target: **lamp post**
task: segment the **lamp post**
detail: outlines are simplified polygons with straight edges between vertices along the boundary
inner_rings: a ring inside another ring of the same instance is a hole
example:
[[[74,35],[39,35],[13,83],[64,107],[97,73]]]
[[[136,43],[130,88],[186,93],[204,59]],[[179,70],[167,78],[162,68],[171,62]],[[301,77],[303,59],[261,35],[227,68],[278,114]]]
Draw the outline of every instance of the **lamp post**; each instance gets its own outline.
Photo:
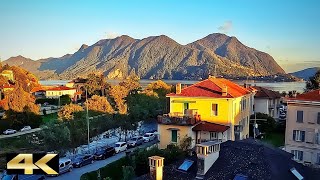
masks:
[[[87,86],[86,88],[86,103],[87,101],[86,106],[86,113],[87,127],[87,136],[88,146],[88,150],[91,150],[89,149],[90,143],[90,138],[89,123],[88,108],[88,100],[87,102],[88,98],[87,91]]]

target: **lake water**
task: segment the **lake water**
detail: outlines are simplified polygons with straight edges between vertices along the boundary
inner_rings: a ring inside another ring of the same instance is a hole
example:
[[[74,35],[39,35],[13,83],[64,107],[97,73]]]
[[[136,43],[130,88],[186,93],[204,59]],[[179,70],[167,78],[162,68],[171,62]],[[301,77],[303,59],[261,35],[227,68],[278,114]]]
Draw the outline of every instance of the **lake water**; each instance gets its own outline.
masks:
[[[286,92],[295,90],[300,93],[304,91],[305,86],[305,82],[266,82],[252,81],[248,81],[247,84],[249,84],[264,87],[269,89],[272,90],[281,92],[286,91]],[[43,85],[65,85],[70,80],[48,80],[46,81],[38,81]],[[183,80],[162,80],[165,82],[170,85],[179,83],[189,85],[195,83],[199,81]],[[154,80],[142,79],[140,81],[142,88],[144,88],[150,83],[156,81]],[[108,80],[109,83],[113,85],[117,84],[121,81],[119,80]],[[245,81],[233,81],[236,83],[243,85]]]

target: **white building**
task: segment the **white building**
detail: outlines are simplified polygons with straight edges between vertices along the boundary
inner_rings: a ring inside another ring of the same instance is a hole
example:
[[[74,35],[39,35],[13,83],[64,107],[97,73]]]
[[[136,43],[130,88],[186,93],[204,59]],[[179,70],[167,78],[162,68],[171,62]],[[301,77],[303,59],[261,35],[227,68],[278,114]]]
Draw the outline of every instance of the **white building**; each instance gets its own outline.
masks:
[[[301,94],[294,98],[289,98],[287,101],[288,106],[287,113],[286,131],[285,140],[285,150],[290,153],[294,154],[294,159],[299,162],[306,164],[311,164],[320,167],[320,103],[320,90],[315,90],[307,93]]]
[[[281,101],[281,96],[279,92],[274,91],[261,87],[257,86],[253,86],[257,91],[254,97],[254,100],[255,112],[258,112],[266,114],[274,118],[279,118],[279,109],[281,105],[280,99]]]

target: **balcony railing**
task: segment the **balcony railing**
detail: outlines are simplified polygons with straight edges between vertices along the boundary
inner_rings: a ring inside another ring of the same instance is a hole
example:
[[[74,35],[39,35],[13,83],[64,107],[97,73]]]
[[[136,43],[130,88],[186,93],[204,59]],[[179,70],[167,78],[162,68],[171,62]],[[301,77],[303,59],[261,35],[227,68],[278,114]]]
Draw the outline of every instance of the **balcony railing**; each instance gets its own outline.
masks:
[[[195,115],[191,116],[190,114],[184,115],[181,113],[172,113],[168,114],[160,115],[158,117],[158,123],[161,124],[168,124],[185,125],[192,125],[201,120],[201,116],[199,115]]]

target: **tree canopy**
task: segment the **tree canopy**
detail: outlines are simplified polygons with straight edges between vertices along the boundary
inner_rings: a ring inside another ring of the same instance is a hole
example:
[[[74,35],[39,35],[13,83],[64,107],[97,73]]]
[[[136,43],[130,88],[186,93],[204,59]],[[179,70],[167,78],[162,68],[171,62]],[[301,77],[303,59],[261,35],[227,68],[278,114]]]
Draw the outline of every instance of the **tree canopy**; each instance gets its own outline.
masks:
[[[106,113],[110,113],[110,114],[114,112],[113,108],[112,107],[108,101],[106,97],[99,96],[95,95],[94,95],[84,103],[86,104],[84,105],[88,105],[88,109],[94,111],[96,111]]]
[[[87,82],[85,84],[85,88],[87,89],[88,93],[89,96],[96,95],[100,95],[104,96],[105,94],[105,90],[109,88],[110,86],[106,81],[106,80],[102,73],[90,73],[87,77]]]
[[[308,91],[318,89],[320,88],[320,70],[318,70],[314,76],[310,77],[308,81],[306,83],[306,91]]]
[[[81,106],[74,104],[69,104],[64,106],[59,110],[58,114],[59,120],[63,121],[64,120],[72,120],[74,117],[74,113],[84,111],[84,110]]]

